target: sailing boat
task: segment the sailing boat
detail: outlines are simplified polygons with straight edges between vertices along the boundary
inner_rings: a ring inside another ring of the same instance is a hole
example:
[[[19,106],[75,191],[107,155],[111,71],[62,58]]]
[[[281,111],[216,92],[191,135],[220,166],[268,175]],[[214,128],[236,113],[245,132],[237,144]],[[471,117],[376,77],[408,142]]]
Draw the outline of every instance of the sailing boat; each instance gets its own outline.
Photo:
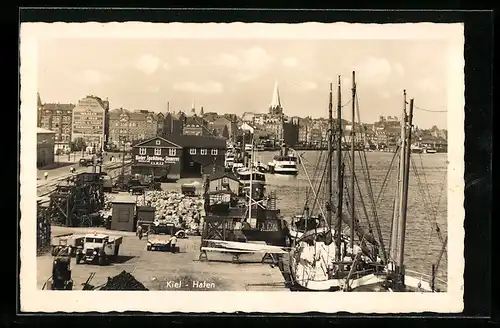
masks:
[[[410,158],[411,148],[411,133],[413,113],[413,98],[410,102],[410,114],[406,115],[406,91],[405,98],[404,120],[401,125],[401,141],[399,163],[398,195],[395,199],[395,212],[393,219],[390,256],[386,256],[383,244],[379,245],[360,229],[355,218],[354,201],[355,190],[354,159],[354,138],[351,138],[351,189],[349,202],[351,213],[351,220],[343,215],[343,176],[345,167],[342,158],[341,92],[339,76],[338,100],[337,154],[337,205],[335,230],[332,236],[332,202],[333,198],[332,177],[332,143],[333,139],[332,88],[330,84],[330,96],[329,115],[330,133],[328,138],[327,173],[328,192],[326,204],[326,221],[322,226],[306,231],[295,240],[295,244],[290,254],[290,271],[294,284],[303,289],[321,291],[434,291],[435,267],[430,282],[423,281],[423,273],[416,278],[406,274],[404,263],[404,251]],[[354,130],[356,95],[355,73],[353,71],[353,130]],[[342,221],[348,222],[350,234],[345,234],[342,229]],[[355,244],[353,236],[356,231],[360,242]],[[378,256],[379,246],[382,250],[382,259]],[[370,249],[367,242],[373,245]]]

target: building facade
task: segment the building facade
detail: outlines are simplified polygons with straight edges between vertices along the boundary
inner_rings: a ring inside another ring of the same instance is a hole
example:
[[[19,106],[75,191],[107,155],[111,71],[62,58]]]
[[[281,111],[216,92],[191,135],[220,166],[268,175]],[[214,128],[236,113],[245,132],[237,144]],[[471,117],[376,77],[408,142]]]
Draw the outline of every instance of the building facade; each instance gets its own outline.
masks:
[[[90,95],[80,100],[79,100],[73,111],[71,140],[74,141],[81,138],[89,148],[94,146],[95,150],[102,149],[108,141],[109,129],[109,104],[108,100],[103,100],[96,96]]]
[[[209,128],[217,135],[228,139],[236,133],[237,127],[237,123],[231,121],[227,118],[222,116],[222,117],[217,118],[208,124]]]
[[[132,147],[132,166],[131,170],[132,174],[151,175],[157,178],[165,177],[171,179],[176,180],[180,178],[182,159],[182,147],[162,137],[157,136],[138,143]]]
[[[183,123],[185,119],[185,114],[181,112],[175,113],[168,112],[165,116],[164,125],[164,132],[163,136],[177,135],[181,135],[183,130]]]
[[[195,115],[194,116],[186,117],[184,120],[182,131],[182,134],[188,136],[207,136],[212,134],[210,130],[206,121],[202,118]]]
[[[65,150],[70,148],[72,137],[72,124],[73,110],[76,106],[73,104],[48,103],[39,106],[39,127],[45,129],[50,130],[54,132],[55,149],[61,149]]]
[[[208,136],[202,136],[185,135],[181,136],[171,136],[168,140],[182,147],[181,166],[180,177],[202,177],[203,171],[207,171],[207,167],[218,166],[224,166],[226,149],[226,143],[225,139]]]
[[[157,131],[156,136],[161,136],[165,134],[165,115],[162,113],[158,113],[156,116],[157,127]]]
[[[108,143],[116,147],[129,143],[136,143],[140,141],[152,138],[158,135],[158,115],[152,111],[142,110],[130,111],[122,108],[113,110],[109,114],[109,120],[110,124],[109,133],[109,138]]]
[[[214,166],[223,167],[224,163],[226,147],[226,143],[224,139],[202,136],[184,136],[178,135],[164,138],[158,136],[136,144],[132,148],[132,174],[154,175],[156,178],[163,177],[174,180],[187,177],[202,177],[203,172],[208,168],[212,169]]]
[[[55,132],[53,131],[41,128],[37,128],[37,168],[42,168],[53,164],[54,162],[55,136]]]

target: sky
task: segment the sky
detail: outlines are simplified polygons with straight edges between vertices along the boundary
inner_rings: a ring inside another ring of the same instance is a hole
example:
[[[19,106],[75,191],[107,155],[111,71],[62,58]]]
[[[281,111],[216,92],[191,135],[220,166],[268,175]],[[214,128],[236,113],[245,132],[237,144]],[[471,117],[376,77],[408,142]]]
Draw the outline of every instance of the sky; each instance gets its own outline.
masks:
[[[328,117],[329,83],[333,83],[334,109],[337,103],[337,81],[340,74],[342,83],[342,105],[351,99],[351,74],[355,69],[361,122],[374,123],[380,115],[400,117],[403,105],[403,89],[407,89],[408,99],[415,98],[414,124],[422,128],[438,127],[447,129],[447,114],[427,111],[445,111],[447,107],[447,40],[417,39],[368,39],[364,40],[334,39],[201,39],[47,38],[39,41],[38,56],[38,90],[43,102],[73,103],[90,94],[109,99],[110,108],[143,109],[166,113],[168,100],[171,110],[189,112],[194,102],[197,111],[203,106],[205,112],[215,111],[219,113],[267,112],[271,101],[274,82],[279,84],[281,101],[285,114],[292,116]],[[343,119],[351,120],[351,104],[344,107]]]

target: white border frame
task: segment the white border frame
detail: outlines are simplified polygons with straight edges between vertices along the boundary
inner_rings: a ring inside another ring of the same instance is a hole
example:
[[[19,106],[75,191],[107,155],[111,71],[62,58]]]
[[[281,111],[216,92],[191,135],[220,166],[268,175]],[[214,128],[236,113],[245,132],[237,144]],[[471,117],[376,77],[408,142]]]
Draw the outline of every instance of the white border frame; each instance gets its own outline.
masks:
[[[21,30],[21,160],[21,271],[20,275],[21,293],[21,311],[46,312],[127,311],[131,310],[157,312],[275,312],[298,313],[311,311],[330,313],[345,311],[353,313],[443,312],[459,312],[463,309],[464,235],[464,116],[464,47],[463,24],[441,24],[429,23],[395,24],[355,24],[341,23],[329,24],[317,23],[287,24],[241,23],[221,24],[217,23],[195,24],[174,23],[160,24],[135,22],[102,24],[104,23],[21,23]],[[448,293],[310,293],[250,292],[206,292],[201,298],[199,292],[160,291],[138,292],[104,292],[98,294],[78,291],[49,293],[36,289],[36,192],[36,131],[37,79],[38,41],[42,39],[59,38],[164,38],[166,34],[175,39],[229,38],[294,39],[298,38],[311,39],[445,39],[449,42],[448,79],[448,150],[448,234],[449,238],[448,257]],[[163,302],[170,297],[170,293],[175,293],[176,302]]]

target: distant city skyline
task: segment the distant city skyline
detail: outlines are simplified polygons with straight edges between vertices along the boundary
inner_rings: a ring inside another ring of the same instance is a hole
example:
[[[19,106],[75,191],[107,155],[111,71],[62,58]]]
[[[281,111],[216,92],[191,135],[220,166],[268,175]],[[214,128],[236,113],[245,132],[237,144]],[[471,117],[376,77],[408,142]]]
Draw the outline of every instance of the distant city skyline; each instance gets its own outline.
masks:
[[[304,117],[326,117],[328,112],[329,83],[333,83],[334,108],[337,103],[337,77],[341,74],[342,86],[342,103],[346,104],[351,98],[351,71],[356,70],[357,89],[362,123],[376,122],[380,115],[401,117],[403,102],[403,89],[407,89],[408,99],[415,98],[415,106],[429,111],[415,110],[414,124],[422,128],[430,128],[435,125],[442,129],[447,127],[447,98],[447,42],[443,40],[333,40],[205,39],[106,39],[74,38],[70,39],[43,39],[39,42],[38,65],[38,88],[42,102],[76,103],[87,95],[95,95],[110,101],[110,108],[142,109],[166,113],[168,101],[172,111],[190,112],[194,102],[198,113],[202,106],[205,112],[232,113],[240,115],[246,112],[266,113],[270,104],[275,82],[279,84],[281,103],[286,115]],[[351,104],[343,108],[343,119],[351,120]]]

